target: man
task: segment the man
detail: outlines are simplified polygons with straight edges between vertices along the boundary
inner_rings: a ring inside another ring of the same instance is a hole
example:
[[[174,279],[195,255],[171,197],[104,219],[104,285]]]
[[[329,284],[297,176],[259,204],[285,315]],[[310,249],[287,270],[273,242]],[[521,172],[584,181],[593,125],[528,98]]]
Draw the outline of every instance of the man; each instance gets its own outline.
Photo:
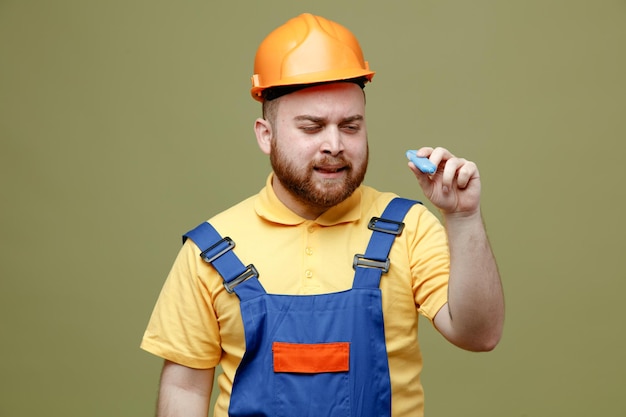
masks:
[[[142,348],[164,358],[157,412],[159,416],[207,416],[215,368],[219,363],[224,371],[218,380],[220,390],[214,416],[270,415],[305,416],[423,416],[423,394],[420,378],[422,362],[417,336],[418,314],[428,317],[447,340],[464,349],[483,352],[493,349],[500,339],[504,318],[503,295],[498,271],[483,225],[480,209],[480,176],[476,165],[441,148],[422,148],[417,153],[436,165],[436,173],[423,173],[412,163],[408,164],[427,198],[442,212],[445,229],[424,206],[362,185],[368,163],[368,147],[363,86],[374,77],[354,36],[340,24],[305,13],[276,28],[257,50],[251,95],[263,104],[263,118],[257,119],[254,127],[259,148],[270,157],[273,170],[263,190],[190,231],[165,283],[142,342]]]

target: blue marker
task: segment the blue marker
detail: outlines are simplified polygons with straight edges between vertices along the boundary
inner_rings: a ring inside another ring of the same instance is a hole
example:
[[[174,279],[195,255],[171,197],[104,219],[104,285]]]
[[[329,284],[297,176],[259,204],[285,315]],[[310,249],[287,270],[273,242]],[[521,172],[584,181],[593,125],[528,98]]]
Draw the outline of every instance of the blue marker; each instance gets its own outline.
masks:
[[[437,171],[437,167],[427,158],[423,157],[417,157],[417,151],[413,150],[406,151],[407,158],[421,171],[427,174],[433,174]]]

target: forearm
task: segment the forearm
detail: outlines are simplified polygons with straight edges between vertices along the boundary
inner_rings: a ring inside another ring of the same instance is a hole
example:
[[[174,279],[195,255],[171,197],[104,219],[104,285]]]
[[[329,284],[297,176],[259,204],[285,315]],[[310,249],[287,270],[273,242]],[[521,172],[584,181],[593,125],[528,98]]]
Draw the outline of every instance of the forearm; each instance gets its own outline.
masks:
[[[497,344],[501,336],[504,318],[504,307],[503,292],[498,268],[485,230],[480,211],[470,214],[443,215],[449,240],[451,261],[447,312],[450,320],[449,324],[453,333],[454,343],[469,350],[490,350]]]
[[[189,368],[170,362],[166,361],[164,365],[161,377],[157,407],[157,417],[207,417],[213,383],[214,369],[199,370]]]

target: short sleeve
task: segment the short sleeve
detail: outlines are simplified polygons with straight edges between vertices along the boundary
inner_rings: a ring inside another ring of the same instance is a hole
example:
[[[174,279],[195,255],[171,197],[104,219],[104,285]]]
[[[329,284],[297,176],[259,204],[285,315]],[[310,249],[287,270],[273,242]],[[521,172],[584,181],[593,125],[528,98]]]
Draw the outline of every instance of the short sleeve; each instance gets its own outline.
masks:
[[[450,253],[445,228],[434,214],[423,208],[419,218],[416,234],[410,248],[411,255],[410,266],[413,279],[413,291],[416,304],[420,313],[432,321],[437,313],[447,302],[447,297],[450,268]]]
[[[187,240],[181,249],[163,286],[142,339],[141,348],[155,355],[182,365],[198,369],[214,368],[219,362],[221,355],[219,328],[210,292],[198,275],[199,250],[191,240]]]

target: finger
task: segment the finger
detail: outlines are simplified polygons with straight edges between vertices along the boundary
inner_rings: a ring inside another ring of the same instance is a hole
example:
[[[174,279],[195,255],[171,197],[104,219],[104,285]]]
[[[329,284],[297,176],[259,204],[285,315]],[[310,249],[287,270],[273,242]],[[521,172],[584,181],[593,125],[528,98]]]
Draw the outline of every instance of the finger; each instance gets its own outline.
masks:
[[[417,168],[412,162],[409,162],[408,165],[411,170],[416,178],[425,195],[428,197],[432,194],[432,190],[434,185],[431,179],[429,174],[424,173]]]
[[[451,158],[445,162],[442,177],[442,186],[447,187],[450,191],[455,184],[455,180],[458,180],[457,176],[458,177],[460,170],[466,161],[462,158]]]
[[[416,152],[419,157],[429,157],[433,151],[433,148],[431,147],[421,147],[423,148],[419,148]]]
[[[465,162],[458,170],[457,181],[457,185],[461,190],[467,187],[472,179],[479,178],[479,175],[477,165],[473,162],[469,161],[465,161]]]
[[[455,158],[453,154],[445,148],[440,147],[436,147],[430,152],[429,157],[432,163],[439,167],[442,163],[446,163],[448,159]]]

